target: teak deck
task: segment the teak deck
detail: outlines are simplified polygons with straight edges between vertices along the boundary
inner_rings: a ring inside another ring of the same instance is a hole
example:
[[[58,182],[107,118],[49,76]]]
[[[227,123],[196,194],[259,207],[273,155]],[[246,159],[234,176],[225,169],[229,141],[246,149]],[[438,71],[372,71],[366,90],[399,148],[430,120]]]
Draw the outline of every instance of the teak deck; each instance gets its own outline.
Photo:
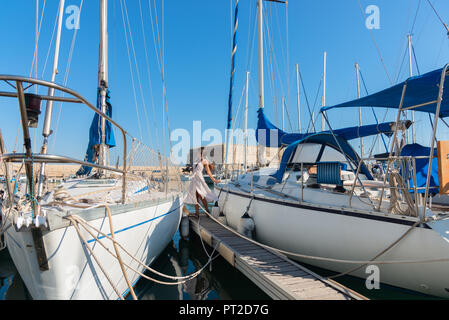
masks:
[[[262,290],[273,299],[282,300],[366,300],[367,298],[355,292],[332,280],[325,279],[297,263],[282,255],[254,244],[236,235],[205,215],[200,215],[199,219],[190,216],[190,228],[197,234],[201,236],[203,240],[213,248],[217,247],[217,251],[233,266],[241,272]]]

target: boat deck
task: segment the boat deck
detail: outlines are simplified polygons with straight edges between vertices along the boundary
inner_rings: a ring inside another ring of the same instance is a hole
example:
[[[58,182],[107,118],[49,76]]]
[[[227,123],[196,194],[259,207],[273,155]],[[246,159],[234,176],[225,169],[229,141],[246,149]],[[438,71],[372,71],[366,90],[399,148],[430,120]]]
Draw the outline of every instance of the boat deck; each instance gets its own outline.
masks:
[[[190,217],[190,228],[212,247],[217,247],[217,251],[234,267],[241,272],[272,298],[278,300],[366,300],[367,298],[355,292],[332,280],[328,280],[324,278],[282,255],[259,246],[238,236],[203,214],[198,218]]]

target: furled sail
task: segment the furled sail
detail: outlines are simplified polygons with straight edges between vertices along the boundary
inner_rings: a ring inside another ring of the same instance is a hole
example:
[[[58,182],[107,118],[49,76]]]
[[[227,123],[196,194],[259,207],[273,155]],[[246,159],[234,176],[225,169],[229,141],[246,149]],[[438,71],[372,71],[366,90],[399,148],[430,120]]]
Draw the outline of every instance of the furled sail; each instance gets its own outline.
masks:
[[[257,112],[258,112],[258,122],[256,134],[256,139],[259,144],[268,147],[279,147],[282,145],[281,141],[282,137],[286,135],[287,133],[280,129],[270,122],[264,113],[263,108],[259,108]]]
[[[84,161],[91,163],[96,163],[98,160],[99,151],[99,147],[102,143],[101,139],[102,139],[101,117],[96,113],[91,124],[89,134],[89,142]],[[105,136],[106,140],[105,142],[108,147],[112,148],[116,146],[115,139],[111,124],[107,120],[106,125]],[[106,101],[107,108],[106,115],[112,119],[112,105],[110,101],[110,92],[111,91],[107,90]],[[89,175],[92,171],[92,167],[86,166],[82,166],[76,173],[77,176]],[[100,89],[98,89],[97,98],[97,108],[100,109],[101,104],[101,100]]]

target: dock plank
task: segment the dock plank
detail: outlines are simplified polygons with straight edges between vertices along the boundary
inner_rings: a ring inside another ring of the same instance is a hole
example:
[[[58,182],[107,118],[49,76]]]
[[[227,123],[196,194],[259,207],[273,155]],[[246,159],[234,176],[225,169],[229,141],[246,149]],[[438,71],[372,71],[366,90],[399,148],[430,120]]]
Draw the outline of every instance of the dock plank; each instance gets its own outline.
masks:
[[[297,263],[290,260],[282,255],[244,239],[237,234],[228,230],[205,215],[201,215],[199,220],[190,216],[190,226],[193,231],[200,236],[203,234],[208,243],[215,245],[220,242],[225,245],[232,251],[233,259],[228,261],[232,265],[273,299],[290,300],[299,300],[303,299],[318,300],[343,300],[366,299],[365,297],[335,282],[325,279]]]

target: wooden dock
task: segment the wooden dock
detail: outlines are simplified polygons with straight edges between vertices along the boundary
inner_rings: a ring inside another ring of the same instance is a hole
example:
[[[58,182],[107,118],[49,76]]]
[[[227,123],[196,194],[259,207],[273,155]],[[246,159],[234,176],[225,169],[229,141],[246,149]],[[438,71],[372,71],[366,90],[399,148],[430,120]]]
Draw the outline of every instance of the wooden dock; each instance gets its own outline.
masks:
[[[190,216],[190,229],[202,238],[204,242],[214,248],[234,267],[241,272],[272,298],[278,300],[367,300],[367,298],[336,282],[324,278],[282,255],[257,245],[242,238],[233,233],[203,214],[199,219]]]

